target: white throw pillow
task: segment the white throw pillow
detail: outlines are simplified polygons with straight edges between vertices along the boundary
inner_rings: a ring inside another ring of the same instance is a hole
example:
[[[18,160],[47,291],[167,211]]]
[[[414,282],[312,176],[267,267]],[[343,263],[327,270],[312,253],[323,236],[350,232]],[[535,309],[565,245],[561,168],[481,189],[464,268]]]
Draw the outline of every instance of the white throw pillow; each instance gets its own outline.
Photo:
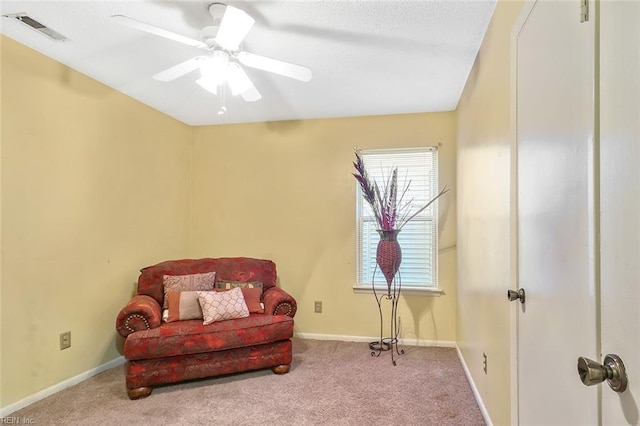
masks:
[[[240,288],[235,288],[229,291],[220,292],[212,291],[198,291],[198,299],[203,313],[204,325],[210,324],[217,321],[248,317],[250,314],[242,292]]]

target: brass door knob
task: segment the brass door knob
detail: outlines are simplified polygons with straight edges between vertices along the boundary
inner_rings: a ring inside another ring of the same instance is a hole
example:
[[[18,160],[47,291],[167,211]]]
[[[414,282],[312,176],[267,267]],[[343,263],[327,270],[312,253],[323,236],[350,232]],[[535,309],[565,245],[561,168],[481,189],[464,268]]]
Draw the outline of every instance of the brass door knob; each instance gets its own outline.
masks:
[[[520,303],[525,303],[525,289],[521,288],[517,290],[513,290],[509,289],[507,292],[507,296],[509,301],[514,301],[519,299]]]
[[[604,365],[590,359],[582,357],[578,358],[577,367],[579,375],[581,380],[586,386],[590,386],[598,384],[606,380],[613,391],[621,393],[626,390],[628,381],[625,368],[621,359],[617,355],[611,354],[605,355]]]

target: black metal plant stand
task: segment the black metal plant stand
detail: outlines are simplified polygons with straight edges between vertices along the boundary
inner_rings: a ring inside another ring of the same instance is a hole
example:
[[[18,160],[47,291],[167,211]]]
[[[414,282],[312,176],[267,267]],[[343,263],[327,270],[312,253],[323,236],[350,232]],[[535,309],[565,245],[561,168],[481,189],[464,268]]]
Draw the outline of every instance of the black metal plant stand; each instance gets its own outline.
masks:
[[[378,296],[375,285],[375,270],[372,284],[373,292],[379,309],[380,327],[380,339],[369,343],[369,348],[371,351],[371,356],[379,357],[382,352],[390,350],[392,363],[395,367],[396,363],[394,352],[398,355],[402,355],[406,352],[398,347],[398,337],[400,333],[399,323],[397,315],[397,306],[401,290],[401,280],[398,272],[387,292]],[[383,327],[384,323],[382,309],[382,300],[388,300],[391,304],[390,331],[390,337],[383,337]]]

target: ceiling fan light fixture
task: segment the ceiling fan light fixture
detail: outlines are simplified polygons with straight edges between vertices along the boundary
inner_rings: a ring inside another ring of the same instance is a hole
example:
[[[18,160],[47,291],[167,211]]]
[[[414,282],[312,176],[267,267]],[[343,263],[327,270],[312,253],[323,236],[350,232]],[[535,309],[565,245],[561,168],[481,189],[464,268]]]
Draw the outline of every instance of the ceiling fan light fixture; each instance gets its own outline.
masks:
[[[229,50],[238,50],[240,44],[254,24],[255,20],[245,12],[232,6],[227,5],[217,34],[215,38],[216,43],[223,48]]]
[[[201,80],[206,80],[208,85],[219,85],[225,82],[228,72],[229,54],[221,50],[215,50],[211,57],[204,60],[200,66]]]
[[[253,85],[249,78],[242,68],[236,63],[229,63],[228,77],[227,81],[231,90],[232,95],[235,96],[239,94],[244,92],[252,87]]]

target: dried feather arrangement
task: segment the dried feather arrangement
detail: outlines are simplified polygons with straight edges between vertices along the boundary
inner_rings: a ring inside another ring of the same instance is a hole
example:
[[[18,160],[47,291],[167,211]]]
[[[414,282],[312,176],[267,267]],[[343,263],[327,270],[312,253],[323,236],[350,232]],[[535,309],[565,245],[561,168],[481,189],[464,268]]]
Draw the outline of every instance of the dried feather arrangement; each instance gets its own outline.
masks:
[[[384,179],[382,193],[377,182],[370,178],[366,170],[361,156],[356,152],[356,160],[353,164],[356,171],[353,175],[362,189],[363,197],[371,207],[380,230],[401,230],[403,226],[428,207],[437,199],[450,190],[446,186],[432,199],[426,204],[410,215],[412,204],[412,200],[404,200],[410,185],[411,181],[406,182],[406,179],[401,191],[399,191],[398,180],[398,172],[397,167],[393,168],[389,176]]]

